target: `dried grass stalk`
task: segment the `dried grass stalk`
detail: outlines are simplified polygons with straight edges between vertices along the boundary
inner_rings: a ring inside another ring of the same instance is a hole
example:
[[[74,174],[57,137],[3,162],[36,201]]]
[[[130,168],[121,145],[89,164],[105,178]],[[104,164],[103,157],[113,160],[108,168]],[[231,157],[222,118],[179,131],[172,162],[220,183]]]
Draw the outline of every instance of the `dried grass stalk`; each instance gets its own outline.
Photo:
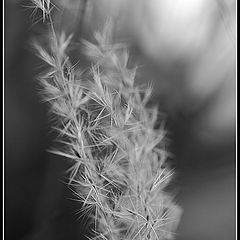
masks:
[[[86,73],[71,64],[67,51],[72,37],[56,33],[50,15],[47,15],[52,27],[49,32],[49,45],[47,50],[38,43],[34,44],[40,58],[48,65],[48,69],[40,77],[42,99],[50,104],[50,111],[55,118],[54,127],[59,133],[59,139],[64,146],[51,152],[68,158],[72,163],[69,173],[69,184],[74,187],[75,196],[83,202],[84,213],[92,217],[92,223],[93,239],[126,240],[139,240],[148,239],[153,240],[172,239],[180,217],[181,209],[173,202],[173,198],[165,189],[172,177],[173,171],[166,166],[167,153],[164,147],[165,139],[165,131],[163,127],[155,128],[158,112],[156,107],[146,107],[151,92],[151,88],[141,88],[135,84],[136,68],[128,68],[128,61],[129,55],[125,44],[117,44],[112,42],[112,34],[111,24],[107,23],[102,31],[95,33],[95,44],[83,41],[86,56],[90,59],[92,65]],[[42,9],[44,20],[50,8],[50,1],[33,1]]]

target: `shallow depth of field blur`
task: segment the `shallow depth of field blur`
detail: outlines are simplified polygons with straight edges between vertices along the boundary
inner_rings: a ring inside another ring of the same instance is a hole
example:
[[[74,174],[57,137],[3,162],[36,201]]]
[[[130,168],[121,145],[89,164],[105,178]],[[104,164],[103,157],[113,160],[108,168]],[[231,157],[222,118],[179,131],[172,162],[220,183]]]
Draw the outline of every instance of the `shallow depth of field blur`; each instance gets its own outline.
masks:
[[[170,140],[169,149],[174,155],[172,162],[176,172],[174,183],[176,187],[176,200],[183,209],[183,214],[176,235],[176,240],[234,240],[236,230],[235,221],[236,207],[235,178],[236,92],[236,0],[230,0],[147,0],[57,0],[53,2],[60,7],[55,13],[60,27],[68,33],[73,32],[75,41],[85,38],[90,40],[94,30],[98,30],[109,17],[116,23],[114,33],[116,38],[129,44],[131,59],[139,65],[138,78],[139,84],[152,82],[153,92],[151,103],[158,104],[161,112],[165,114],[167,121],[166,126]],[[65,171],[69,165],[66,160],[46,152],[54,143],[54,135],[50,130],[46,105],[41,103],[38,93],[39,89],[36,76],[41,70],[41,63],[34,55],[30,42],[33,38],[43,38],[46,33],[46,25],[39,19],[41,12],[31,15],[32,10],[27,8],[30,2],[23,0],[5,0],[5,9],[5,133],[5,234],[7,240],[15,239],[34,240],[84,239],[84,219],[78,219],[76,212],[81,204],[72,200],[72,193],[63,182]],[[80,53],[74,52],[73,60],[85,66]]]

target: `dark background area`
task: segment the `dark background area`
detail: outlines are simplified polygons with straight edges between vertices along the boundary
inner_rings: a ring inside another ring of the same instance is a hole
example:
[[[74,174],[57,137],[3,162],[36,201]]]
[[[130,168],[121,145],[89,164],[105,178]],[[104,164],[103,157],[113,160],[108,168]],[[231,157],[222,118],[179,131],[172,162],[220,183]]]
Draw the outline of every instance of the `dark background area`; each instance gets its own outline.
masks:
[[[218,61],[218,48],[214,49],[216,42],[223,52],[225,45],[219,40],[225,37],[217,32],[219,39],[207,40],[208,45],[198,51],[206,51],[201,58],[198,52],[194,55],[179,54],[175,56],[170,50],[169,55],[156,56],[144,48],[146,41],[142,44],[137,33],[131,35],[123,22],[119,32],[126,38],[130,39],[132,56],[142,66],[139,71],[139,82],[153,81],[154,87],[152,103],[159,105],[159,109],[167,115],[167,127],[171,141],[170,150],[174,155],[173,161],[176,171],[175,183],[178,191],[176,198],[177,203],[184,209],[176,237],[177,240],[234,240],[236,229],[235,222],[236,207],[235,179],[236,175],[235,116],[235,56],[227,55],[225,61],[231,63],[229,68],[224,62]],[[52,155],[46,151],[54,144],[54,134],[49,131],[51,127],[48,122],[47,105],[41,103],[38,92],[39,88],[36,78],[41,65],[40,61],[36,58],[30,46],[31,38],[40,36],[47,27],[41,22],[34,24],[31,16],[31,11],[24,7],[29,1],[5,1],[5,15],[4,36],[5,44],[4,115],[4,126],[5,130],[4,143],[4,174],[5,178],[4,207],[5,214],[4,219],[5,239],[10,240],[37,240],[84,239],[86,221],[77,218],[76,211],[80,209],[80,204],[72,200],[72,192],[64,182],[65,171],[69,165],[65,159]],[[61,25],[69,31],[79,31],[78,36],[89,37],[89,21],[91,26],[102,19],[104,6],[97,7],[93,4],[91,10],[83,12],[84,7],[88,9],[87,1],[71,1],[80,5],[70,17],[69,12],[75,8],[69,8],[60,16],[65,19]],[[208,61],[212,67],[216,63],[216,70],[212,72],[202,63]],[[196,76],[196,88],[191,88],[190,76]],[[224,79],[218,82],[219,77]],[[215,85],[211,82],[216,80]],[[218,114],[214,115],[216,109]]]

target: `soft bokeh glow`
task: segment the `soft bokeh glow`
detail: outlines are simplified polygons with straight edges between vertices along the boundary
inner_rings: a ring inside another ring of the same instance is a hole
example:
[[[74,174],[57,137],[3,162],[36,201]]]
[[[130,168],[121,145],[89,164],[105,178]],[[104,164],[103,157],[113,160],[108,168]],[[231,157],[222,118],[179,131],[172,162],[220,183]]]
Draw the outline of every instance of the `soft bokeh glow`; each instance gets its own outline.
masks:
[[[176,201],[184,209],[175,240],[234,240],[236,227],[235,214],[236,130],[236,0],[63,0],[51,0],[59,7],[53,11],[56,26],[68,33],[73,33],[73,47],[79,46],[79,51],[69,51],[73,63],[84,71],[87,63],[82,54],[81,38],[92,40],[92,33],[102,27],[107,19],[111,18],[115,24],[114,38],[130,45],[130,58],[139,65],[137,75],[138,83],[152,84],[153,88],[151,104],[158,105],[166,120],[167,135],[170,140],[165,148],[175,156],[169,160],[176,166],[173,184],[180,188],[176,195]],[[5,190],[6,240],[14,239],[35,240],[84,239],[86,219],[80,220],[75,212],[79,210],[79,202],[71,201],[72,193],[62,182],[65,171],[69,166],[62,158],[55,157],[46,152],[55,137],[49,130],[47,106],[40,103],[37,76],[42,71],[42,63],[35,57],[30,44],[33,39],[40,40],[47,35],[46,26],[40,18],[43,14],[38,11],[31,15],[33,9],[27,9],[28,0],[7,0],[5,4],[5,126]]]

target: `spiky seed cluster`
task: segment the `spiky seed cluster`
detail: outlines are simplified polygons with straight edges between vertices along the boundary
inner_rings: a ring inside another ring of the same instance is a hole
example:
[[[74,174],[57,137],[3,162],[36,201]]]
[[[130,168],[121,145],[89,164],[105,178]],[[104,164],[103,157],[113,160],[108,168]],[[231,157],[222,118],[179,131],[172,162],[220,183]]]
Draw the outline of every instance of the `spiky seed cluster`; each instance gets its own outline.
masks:
[[[36,43],[39,57],[47,63],[49,68],[40,78],[43,99],[51,104],[51,112],[54,114],[57,124],[53,127],[59,131],[59,139],[64,144],[64,149],[53,150],[54,153],[69,158],[72,162],[72,166],[69,170],[70,174],[69,183],[74,186],[77,197],[82,200],[85,212],[92,216],[94,239],[125,240],[140,240],[147,239],[154,240],[171,239],[178,222],[181,209],[173,203],[171,196],[164,191],[165,188],[174,172],[166,167],[166,153],[163,147],[165,133],[164,128],[154,129],[157,118],[157,109],[146,107],[151,92],[149,88],[145,89],[135,86],[136,68],[131,69],[127,67],[129,55],[126,48],[123,44],[113,44],[111,37],[111,24],[106,24],[104,30],[95,34],[96,44],[84,41],[85,52],[93,64],[89,71],[84,73],[72,66],[66,51],[71,41],[71,36],[67,37],[63,34],[51,34],[50,41],[50,52]]]
[[[41,18],[43,22],[45,21],[48,16],[49,16],[51,11],[53,7],[53,5],[50,0],[31,0],[31,4],[24,7],[30,8],[28,9],[33,9],[32,15],[33,17],[36,13],[38,9],[40,9],[42,13],[42,18]]]

